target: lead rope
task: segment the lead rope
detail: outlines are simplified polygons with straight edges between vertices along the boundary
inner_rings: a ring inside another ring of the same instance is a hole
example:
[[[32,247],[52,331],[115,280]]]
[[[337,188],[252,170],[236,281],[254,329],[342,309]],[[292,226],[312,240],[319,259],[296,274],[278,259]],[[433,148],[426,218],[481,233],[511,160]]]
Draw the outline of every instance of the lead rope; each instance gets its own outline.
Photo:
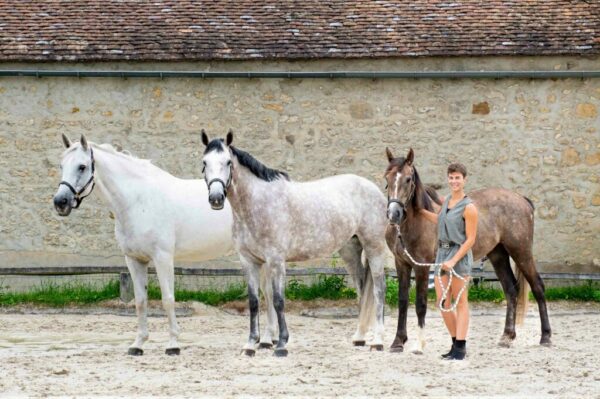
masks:
[[[442,292],[442,296],[438,306],[441,311],[446,313],[451,312],[456,310],[459,300],[464,291],[467,286],[467,279],[461,276],[452,269],[450,270],[448,282],[448,286],[444,287],[442,280],[442,268],[440,263],[425,263],[417,262],[410,254],[407,250],[403,243],[404,253],[411,261],[414,265],[422,267],[434,267],[434,268],[439,266],[437,275]],[[465,283],[459,292],[456,299],[455,303],[453,304],[447,309],[443,307],[452,283],[453,275],[454,275]],[[395,224],[398,233],[398,237],[402,240],[400,230],[400,226],[397,224]]]

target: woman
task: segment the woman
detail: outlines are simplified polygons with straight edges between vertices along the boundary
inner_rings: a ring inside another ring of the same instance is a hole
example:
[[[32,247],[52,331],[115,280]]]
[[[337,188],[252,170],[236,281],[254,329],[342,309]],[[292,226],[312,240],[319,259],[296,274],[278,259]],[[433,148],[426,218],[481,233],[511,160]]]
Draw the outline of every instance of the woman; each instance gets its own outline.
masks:
[[[474,244],[476,236],[478,213],[476,207],[464,192],[467,174],[465,166],[459,163],[454,163],[448,166],[447,172],[448,182],[451,193],[445,200],[439,214],[421,209],[421,213],[430,221],[438,224],[438,249],[435,263],[441,264],[443,286],[447,287],[449,274],[452,270],[465,279],[453,278],[450,289],[452,297],[456,300],[457,295],[470,279],[473,257],[471,249]],[[447,353],[441,357],[448,360],[463,360],[466,355],[466,340],[469,324],[468,285],[459,299],[455,312],[442,312],[443,319],[453,342],[451,350]],[[438,304],[441,300],[442,292],[438,275],[438,270],[436,269],[435,286]],[[447,300],[441,305],[447,310],[451,305],[451,301]]]

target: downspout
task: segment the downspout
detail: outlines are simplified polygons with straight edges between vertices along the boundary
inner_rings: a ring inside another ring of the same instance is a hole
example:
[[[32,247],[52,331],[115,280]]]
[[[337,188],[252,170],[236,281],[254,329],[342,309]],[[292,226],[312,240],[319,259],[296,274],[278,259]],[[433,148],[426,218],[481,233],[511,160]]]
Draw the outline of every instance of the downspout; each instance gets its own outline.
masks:
[[[579,79],[600,77],[600,70],[588,71],[451,71],[385,71],[371,72],[367,71],[297,72],[275,71],[258,72],[224,71],[149,71],[119,70],[115,71],[105,70],[50,70],[28,69],[15,69],[11,70],[0,70],[0,77],[74,77],[83,78],[90,77],[113,78],[196,78],[209,79],[220,78],[303,79],[307,78],[312,79],[455,79],[459,78],[474,79],[561,79],[574,78]]]

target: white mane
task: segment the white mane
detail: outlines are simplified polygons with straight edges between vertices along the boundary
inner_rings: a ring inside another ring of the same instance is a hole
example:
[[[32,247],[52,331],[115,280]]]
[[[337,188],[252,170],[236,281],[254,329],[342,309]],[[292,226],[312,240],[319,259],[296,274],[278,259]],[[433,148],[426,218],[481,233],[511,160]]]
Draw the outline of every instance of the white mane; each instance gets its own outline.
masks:
[[[114,155],[123,157],[128,160],[136,162],[142,164],[155,166],[150,159],[145,159],[139,158],[133,155],[130,151],[126,150],[122,150],[120,151],[110,144],[106,143],[101,144],[97,144],[93,142],[88,142],[88,144],[94,148],[103,150],[109,153]],[[81,143],[77,142],[63,152],[62,157],[64,158],[65,155],[76,150],[76,149],[81,148]]]

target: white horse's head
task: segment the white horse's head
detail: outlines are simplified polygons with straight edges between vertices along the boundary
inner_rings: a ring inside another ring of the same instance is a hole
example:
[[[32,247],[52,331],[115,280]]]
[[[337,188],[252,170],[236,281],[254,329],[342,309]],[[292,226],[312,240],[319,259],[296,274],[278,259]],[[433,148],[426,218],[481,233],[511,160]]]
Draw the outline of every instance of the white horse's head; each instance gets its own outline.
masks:
[[[94,184],[94,161],[92,148],[88,144],[86,139],[82,134],[79,143],[72,144],[70,140],[63,133],[62,137],[64,145],[67,149],[63,154],[61,162],[62,178],[57,191],[53,199],[55,208],[60,216],[68,216],[73,208],[78,208],[82,200],[92,192]]]
[[[227,192],[231,183],[233,169],[232,154],[229,148],[233,140],[233,133],[230,129],[225,139],[216,139],[210,140],[203,128],[202,133],[202,143],[206,146],[203,158],[203,173],[208,186],[209,196],[208,200],[212,208],[216,210],[223,209]]]

